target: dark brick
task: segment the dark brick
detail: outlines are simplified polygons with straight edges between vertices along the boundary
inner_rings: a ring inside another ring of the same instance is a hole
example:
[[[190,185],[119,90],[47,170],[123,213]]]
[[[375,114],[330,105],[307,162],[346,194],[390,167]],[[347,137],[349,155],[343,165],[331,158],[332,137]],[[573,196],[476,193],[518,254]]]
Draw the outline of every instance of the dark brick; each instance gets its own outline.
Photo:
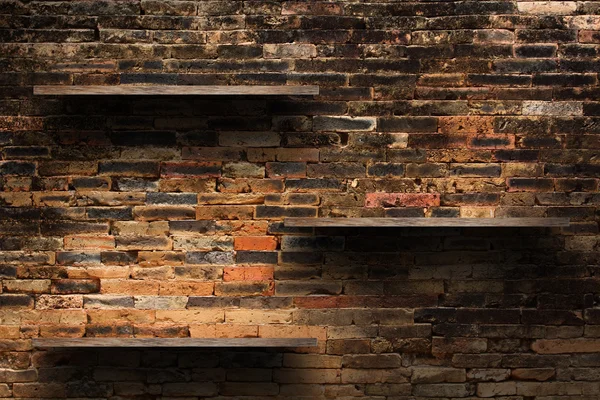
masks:
[[[554,182],[552,179],[534,178],[510,178],[507,180],[507,184],[510,191],[530,191],[539,192],[537,191],[546,192],[553,191],[554,187]]]
[[[313,207],[293,207],[271,206],[256,206],[256,218],[270,218],[293,217],[315,217],[317,213],[317,208]]]
[[[109,162],[100,162],[98,166],[98,172],[103,175],[118,176],[145,177],[158,177],[159,173],[159,163],[146,161],[111,161]]]
[[[267,162],[266,165],[266,172],[268,177],[286,177],[299,178],[306,177],[306,163],[300,162]]]
[[[34,300],[32,296],[24,294],[2,294],[0,297],[0,306],[8,308],[33,308]]]
[[[30,176],[34,175],[36,170],[36,164],[31,162],[11,161],[4,161],[0,163],[0,176],[7,175]]]
[[[515,46],[515,54],[517,57],[530,58],[551,58],[556,56],[557,46],[552,44],[547,45],[543,44],[535,44],[531,45],[521,45]]]
[[[63,279],[59,280],[54,280],[52,283],[51,292],[57,294],[90,293],[96,293],[100,291],[100,281],[91,279]]]
[[[367,176],[384,177],[400,177],[404,176],[405,168],[404,164],[392,163],[374,163],[376,164],[369,165],[367,169]]]
[[[437,131],[437,119],[429,117],[391,117],[389,118],[379,118],[377,123],[378,125],[378,130],[384,132],[405,132],[409,133],[420,132],[433,132]]]
[[[236,262],[240,264],[277,264],[278,258],[277,252],[263,251],[236,251]]]

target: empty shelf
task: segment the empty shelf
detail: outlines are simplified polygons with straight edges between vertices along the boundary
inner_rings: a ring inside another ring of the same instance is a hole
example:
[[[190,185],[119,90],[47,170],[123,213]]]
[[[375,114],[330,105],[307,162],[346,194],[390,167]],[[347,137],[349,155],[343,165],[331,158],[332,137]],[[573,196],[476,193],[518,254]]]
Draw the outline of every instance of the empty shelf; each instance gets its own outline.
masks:
[[[252,85],[222,86],[206,85],[192,86],[180,85],[182,86],[170,85],[138,86],[132,85],[104,86],[69,86],[52,85],[48,86],[34,86],[33,91],[34,95],[319,95],[319,86],[256,86]]]
[[[39,348],[67,348],[118,347],[233,347],[313,347],[317,345],[317,338],[98,338],[92,337],[90,338],[37,338],[33,339],[33,346]]]
[[[285,218],[284,225],[290,227],[564,227],[569,225],[569,218]]]
[[[34,338],[33,343],[34,347],[41,348],[62,348],[83,347],[87,348],[96,347],[211,347],[313,347],[317,345],[317,338],[102,338],[90,337],[88,338]]]

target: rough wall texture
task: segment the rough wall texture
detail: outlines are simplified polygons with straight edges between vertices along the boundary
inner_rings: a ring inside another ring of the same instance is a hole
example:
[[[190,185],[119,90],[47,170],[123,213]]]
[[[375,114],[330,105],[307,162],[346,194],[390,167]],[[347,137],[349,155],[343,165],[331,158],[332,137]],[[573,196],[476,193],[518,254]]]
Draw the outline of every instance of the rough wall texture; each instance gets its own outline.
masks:
[[[505,400],[596,400],[600,398],[600,281],[597,277],[600,150],[600,106],[599,99],[600,2],[541,2],[487,1],[463,2],[89,1],[1,1],[0,6],[0,219],[0,337],[0,397],[186,398],[253,399],[350,399],[391,400],[492,397]],[[117,350],[32,351],[30,337],[119,337],[318,337],[317,349],[179,351]],[[321,85],[321,95],[314,98],[216,97],[33,97],[33,84],[256,84]],[[284,216],[516,217],[521,216],[570,217],[574,224],[569,229],[289,229],[280,224]]]

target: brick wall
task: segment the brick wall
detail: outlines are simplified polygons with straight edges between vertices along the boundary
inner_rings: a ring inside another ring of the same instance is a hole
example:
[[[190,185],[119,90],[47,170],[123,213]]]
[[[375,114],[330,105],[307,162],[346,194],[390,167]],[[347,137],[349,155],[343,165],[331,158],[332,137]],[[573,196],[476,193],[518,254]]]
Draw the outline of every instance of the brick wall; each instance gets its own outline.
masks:
[[[600,110],[599,94],[600,2],[545,1],[401,2],[154,1],[1,1],[0,6],[0,306],[0,397],[29,398],[75,397],[80,398],[349,399],[357,397],[378,400],[493,398],[505,400],[596,400],[600,398],[599,234]],[[320,345],[315,349],[234,350],[31,350],[31,337],[317,337]],[[31,95],[34,84],[208,84],[321,85],[317,97],[59,97]],[[566,229],[292,229],[280,223],[285,216],[502,217],[570,217],[574,224]]]

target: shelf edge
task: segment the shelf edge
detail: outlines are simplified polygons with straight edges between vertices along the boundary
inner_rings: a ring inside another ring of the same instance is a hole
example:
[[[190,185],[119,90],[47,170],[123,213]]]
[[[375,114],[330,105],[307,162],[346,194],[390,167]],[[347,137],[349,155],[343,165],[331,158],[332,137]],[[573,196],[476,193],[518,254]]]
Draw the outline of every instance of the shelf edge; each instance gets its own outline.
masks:
[[[317,338],[34,338],[32,341],[33,346],[37,348],[82,348],[105,347],[198,347],[293,347],[313,347],[317,346]]]
[[[284,218],[284,226],[289,227],[402,227],[515,227],[566,227],[570,225],[570,218],[392,218],[381,217],[377,218]]]
[[[33,95],[82,95],[86,96],[101,95],[209,95],[265,95],[269,96],[284,95],[291,95],[310,96],[319,94],[319,86],[313,85],[298,86],[238,85],[234,86],[200,85],[195,86],[191,85],[160,85],[150,86],[128,85],[103,86],[95,85],[85,86],[77,85],[38,85],[33,87]]]

